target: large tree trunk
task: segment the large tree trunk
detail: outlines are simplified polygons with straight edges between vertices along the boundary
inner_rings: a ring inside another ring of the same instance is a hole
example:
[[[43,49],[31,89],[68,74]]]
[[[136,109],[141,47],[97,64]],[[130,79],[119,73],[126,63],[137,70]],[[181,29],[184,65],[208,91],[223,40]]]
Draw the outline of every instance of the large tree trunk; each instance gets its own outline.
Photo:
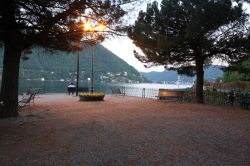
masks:
[[[12,45],[10,44],[5,43],[4,48],[3,70],[2,74],[1,95],[1,99],[2,103],[0,107],[0,118],[13,117],[19,116],[18,115],[18,88],[19,70],[20,58],[21,54],[21,50],[15,49],[17,47],[12,47]]]
[[[204,103],[203,88],[204,78],[204,74],[203,63],[204,63],[202,59],[198,59],[197,61],[196,59],[196,74],[197,72],[196,79],[196,102],[199,103]]]

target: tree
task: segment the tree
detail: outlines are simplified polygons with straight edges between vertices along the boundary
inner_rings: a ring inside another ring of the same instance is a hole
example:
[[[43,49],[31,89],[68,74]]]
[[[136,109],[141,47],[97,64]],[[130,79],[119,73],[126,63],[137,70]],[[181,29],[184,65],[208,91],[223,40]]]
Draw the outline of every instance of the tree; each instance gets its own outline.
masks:
[[[239,63],[233,64],[224,69],[223,80],[225,82],[240,81],[238,80],[243,81],[250,81],[250,59],[243,61]]]
[[[13,117],[18,115],[18,83],[20,58],[23,51],[31,48],[34,46],[40,46],[48,48],[64,50],[65,51],[74,51],[79,49],[77,44],[83,38],[86,33],[83,32],[79,19],[93,19],[101,20],[109,26],[109,32],[119,29],[120,18],[126,13],[124,11],[120,6],[119,2],[124,4],[129,2],[128,0],[120,1],[107,0],[103,1],[95,0],[0,0],[0,44],[4,49],[4,54],[2,78],[1,93],[0,98],[3,104],[0,108],[0,118],[7,117]],[[91,18],[88,15],[91,14]]]
[[[245,47],[241,47],[240,43],[244,42],[243,37],[245,32],[242,28],[246,20],[246,15],[242,9],[242,2],[238,1],[233,4],[231,0],[163,0],[159,10],[157,1],[150,4],[148,4],[146,12],[141,11],[134,25],[129,28],[128,33],[129,36],[133,41],[143,52],[145,56],[135,52],[135,56],[149,67],[155,65],[163,65],[177,71],[182,74],[196,74],[196,99],[198,103],[203,103],[203,87],[204,67],[212,62],[213,58],[219,58],[230,62],[235,61],[247,56],[246,49]]]

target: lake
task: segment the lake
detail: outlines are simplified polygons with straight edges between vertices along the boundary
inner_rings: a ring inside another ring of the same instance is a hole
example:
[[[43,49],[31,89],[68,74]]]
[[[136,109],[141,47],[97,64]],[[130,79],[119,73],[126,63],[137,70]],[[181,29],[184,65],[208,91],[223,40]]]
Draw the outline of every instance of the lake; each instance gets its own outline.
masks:
[[[165,84],[149,83],[142,83],[138,84],[119,84],[122,86],[128,87],[139,88],[154,89],[182,89],[189,88],[193,86],[193,84],[187,84],[183,83],[178,85],[179,84]]]

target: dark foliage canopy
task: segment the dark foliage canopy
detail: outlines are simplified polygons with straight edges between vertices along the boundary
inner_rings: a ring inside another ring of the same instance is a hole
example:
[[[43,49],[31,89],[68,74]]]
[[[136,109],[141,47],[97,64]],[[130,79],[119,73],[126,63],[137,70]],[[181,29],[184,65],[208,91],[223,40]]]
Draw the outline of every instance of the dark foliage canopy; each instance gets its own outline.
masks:
[[[141,62],[146,63],[149,67],[153,65],[162,65],[176,69],[181,73],[189,74],[193,74],[198,61],[203,64],[210,64],[215,57],[230,62],[228,63],[235,62],[247,56],[247,48],[242,46],[247,46],[247,38],[246,30],[244,29],[247,16],[242,9],[242,1],[235,1],[233,5],[231,0],[163,0],[159,9],[157,1],[151,4],[148,4],[146,12],[141,11],[134,26],[130,26],[129,35],[136,45],[140,47],[146,56],[142,56],[135,51],[135,55]]]
[[[77,42],[83,38],[85,34],[83,32],[79,22],[79,17],[84,20],[91,15],[91,19],[105,22],[105,24],[109,26],[108,32],[119,29],[118,24],[121,17],[126,13],[118,4],[122,3],[127,3],[130,1],[111,1],[107,0],[103,1],[97,0],[29,0],[1,0],[0,5],[0,40],[5,44],[8,40],[19,49],[23,50],[33,45],[41,45],[39,46],[71,51],[75,46],[73,43]]]

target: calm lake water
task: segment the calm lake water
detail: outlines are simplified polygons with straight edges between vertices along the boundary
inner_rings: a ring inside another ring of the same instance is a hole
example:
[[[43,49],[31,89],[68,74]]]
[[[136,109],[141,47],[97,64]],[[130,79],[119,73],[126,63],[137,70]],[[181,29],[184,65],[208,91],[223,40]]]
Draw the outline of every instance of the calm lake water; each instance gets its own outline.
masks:
[[[178,84],[180,85],[176,84],[164,84],[148,83],[143,83],[139,84],[119,84],[126,87],[140,88],[151,89],[161,89],[159,88],[166,89],[183,89],[192,87],[193,84]]]

